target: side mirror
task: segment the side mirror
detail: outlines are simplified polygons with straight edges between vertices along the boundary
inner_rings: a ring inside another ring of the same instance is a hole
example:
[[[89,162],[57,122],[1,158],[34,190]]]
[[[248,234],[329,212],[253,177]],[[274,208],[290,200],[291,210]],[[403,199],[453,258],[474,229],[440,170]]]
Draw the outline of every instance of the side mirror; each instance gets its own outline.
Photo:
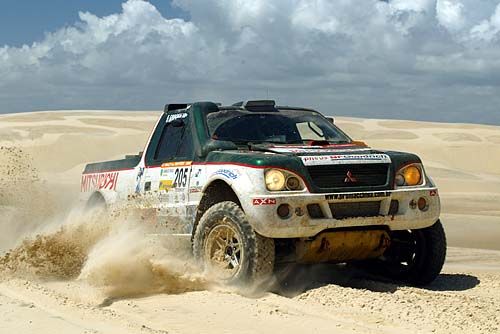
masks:
[[[230,141],[216,140],[211,139],[203,146],[201,152],[202,156],[206,156],[209,152],[216,151],[232,150],[236,150],[238,149],[237,145],[233,142]]]
[[[326,116],[326,119],[333,124],[335,124],[334,117]]]

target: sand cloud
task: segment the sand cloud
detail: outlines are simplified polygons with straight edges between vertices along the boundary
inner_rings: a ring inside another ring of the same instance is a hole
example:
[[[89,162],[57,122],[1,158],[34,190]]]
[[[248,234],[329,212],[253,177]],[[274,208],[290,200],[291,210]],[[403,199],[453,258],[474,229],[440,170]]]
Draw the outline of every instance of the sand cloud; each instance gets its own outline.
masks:
[[[19,48],[6,46],[0,47],[0,112],[61,108],[112,108],[116,109],[159,108],[168,101],[216,99],[222,102],[233,102],[239,99],[272,96],[283,102],[317,107],[330,114],[378,117],[391,117],[500,123],[496,107],[500,101],[500,51],[498,47],[500,32],[500,9],[498,1],[448,0],[390,1],[365,1],[362,6],[353,1],[301,0],[287,1],[175,0],[174,4],[187,12],[189,19],[166,19],[152,4],[139,0],[128,0],[120,13],[102,17],[80,12],[80,22],[46,34],[44,39]]]

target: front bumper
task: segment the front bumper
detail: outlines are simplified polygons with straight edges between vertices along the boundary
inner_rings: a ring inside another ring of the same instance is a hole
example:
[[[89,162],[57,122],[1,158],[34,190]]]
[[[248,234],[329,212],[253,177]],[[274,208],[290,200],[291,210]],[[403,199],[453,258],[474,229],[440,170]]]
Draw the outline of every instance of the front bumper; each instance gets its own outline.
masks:
[[[325,194],[298,193],[292,194],[288,193],[268,194],[261,196],[254,196],[250,198],[250,202],[242,203],[249,222],[258,233],[264,236],[272,238],[297,238],[312,237],[324,230],[351,227],[364,227],[373,226],[386,227],[391,230],[402,230],[426,228],[434,224],[440,216],[440,201],[436,187],[420,188],[401,189],[385,191]],[[362,202],[379,202],[380,204],[375,215],[367,217],[363,216],[357,216],[356,212],[344,218],[336,219],[331,204],[342,203],[351,203],[355,205]],[[291,215],[285,219],[278,217],[277,208],[282,204],[288,204],[291,208]],[[312,218],[308,211],[308,204],[318,204],[324,217]],[[420,198],[424,198],[428,206],[422,211],[416,204]],[[394,201],[398,201],[398,210],[394,210]]]

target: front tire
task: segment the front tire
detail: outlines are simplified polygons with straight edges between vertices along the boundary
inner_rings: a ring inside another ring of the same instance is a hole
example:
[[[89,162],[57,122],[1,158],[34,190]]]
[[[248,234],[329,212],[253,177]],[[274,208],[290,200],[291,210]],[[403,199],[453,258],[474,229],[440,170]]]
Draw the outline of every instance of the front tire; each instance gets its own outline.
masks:
[[[364,267],[370,272],[393,279],[402,281],[417,286],[422,286],[432,283],[440,273],[444,264],[446,256],[446,239],[444,229],[439,219],[435,224],[429,227],[422,229],[403,231],[393,231],[391,235],[391,245],[381,258],[368,262]]]
[[[195,257],[212,277],[228,284],[245,283],[261,283],[271,277],[274,267],[275,251],[274,240],[261,236],[254,231],[241,208],[235,202],[225,201],[212,206],[202,216],[195,232],[193,243],[193,252]]]

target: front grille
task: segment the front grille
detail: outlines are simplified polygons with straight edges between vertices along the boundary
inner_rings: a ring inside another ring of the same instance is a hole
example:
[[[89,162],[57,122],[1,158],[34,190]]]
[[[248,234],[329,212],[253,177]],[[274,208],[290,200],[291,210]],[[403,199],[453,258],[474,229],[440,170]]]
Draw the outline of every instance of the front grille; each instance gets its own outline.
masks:
[[[389,166],[388,164],[349,164],[347,165],[331,165],[309,166],[307,168],[311,178],[315,186],[321,188],[336,188],[382,186],[387,183],[388,170]]]
[[[333,218],[338,219],[350,218],[359,217],[372,217],[380,215],[380,201],[370,201],[368,202],[356,202],[334,203],[330,203],[329,206],[332,213]]]

